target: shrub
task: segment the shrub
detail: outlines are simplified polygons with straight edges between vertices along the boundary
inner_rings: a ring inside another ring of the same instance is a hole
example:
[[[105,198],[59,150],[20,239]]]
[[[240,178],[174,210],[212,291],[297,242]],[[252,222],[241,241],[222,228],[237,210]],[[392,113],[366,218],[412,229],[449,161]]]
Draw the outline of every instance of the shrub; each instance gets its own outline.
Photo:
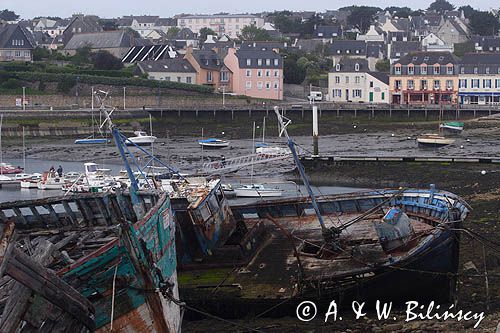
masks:
[[[1,86],[1,87],[5,89],[16,89],[22,87],[22,82],[21,84],[20,80],[14,78],[10,78],[3,82]]]
[[[75,86],[76,82],[76,78],[74,78],[70,76],[62,76],[59,81],[58,79],[57,90],[60,92],[65,93],[69,93],[70,90]],[[40,80],[41,83],[44,80]]]

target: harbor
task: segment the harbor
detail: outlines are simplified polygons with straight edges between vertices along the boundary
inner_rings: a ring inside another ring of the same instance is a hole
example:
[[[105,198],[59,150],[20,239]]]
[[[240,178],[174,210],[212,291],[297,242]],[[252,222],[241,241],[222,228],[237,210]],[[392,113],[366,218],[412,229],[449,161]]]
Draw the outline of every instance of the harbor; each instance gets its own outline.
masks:
[[[110,197],[116,191],[128,191],[135,186],[143,191],[156,184],[170,195],[172,208],[176,213],[176,232],[178,296],[163,299],[164,309],[170,309],[179,300],[186,303],[182,330],[187,332],[235,330],[244,327],[259,331],[281,332],[322,328],[372,330],[389,328],[400,323],[388,322],[358,321],[346,315],[346,321],[326,324],[316,320],[305,323],[293,318],[298,301],[313,299],[324,309],[332,299],[342,300],[341,308],[349,307],[350,300],[362,299],[370,304],[377,299],[393,300],[397,311],[401,311],[398,303],[406,299],[447,303],[452,299],[462,308],[485,312],[482,328],[494,327],[499,305],[499,265],[494,235],[498,235],[498,187],[500,126],[495,118],[465,121],[465,129],[452,144],[441,148],[421,148],[416,141],[417,136],[436,126],[436,122],[380,122],[340,117],[333,125],[324,126],[329,117],[320,117],[318,145],[313,146],[311,118],[297,114],[291,121],[294,144],[310,186],[298,172],[286,139],[278,136],[277,119],[270,114],[265,119],[240,121],[226,120],[216,125],[208,121],[195,129],[187,119],[174,128],[159,117],[119,120],[127,135],[121,137],[124,155],[116,147],[112,132],[102,133],[102,143],[79,144],[74,142],[86,135],[5,137],[2,141],[2,160],[28,174],[56,171],[59,166],[76,181],[82,175],[96,186],[81,186],[82,193],[68,192],[72,185],[57,190],[21,189],[19,184],[4,184],[0,190],[0,202],[20,202],[18,213],[24,204],[57,205],[62,195],[63,205],[48,211],[50,216],[78,221],[83,218],[110,224],[115,210],[107,212],[100,203],[86,209],[82,202],[76,212],[69,203],[80,196]],[[404,203],[405,211],[394,211],[401,224],[407,217],[411,227],[411,233],[397,240],[414,247],[411,253],[424,246],[433,250],[425,256],[412,259],[399,251],[397,255],[404,270],[394,272],[393,268],[373,270],[372,263],[363,264],[363,260],[372,260],[382,267],[395,243],[380,243],[380,230],[371,228],[386,217],[399,202]],[[207,206],[211,210],[220,210],[221,220],[206,219],[201,206],[186,206],[186,191],[199,191],[203,188],[204,195],[217,197],[218,208]],[[320,253],[321,243],[334,244],[320,226],[323,215],[329,232],[340,233],[339,244]],[[201,220],[196,225],[212,225],[215,238],[201,229],[190,227],[188,216],[198,216]],[[425,293],[407,294],[406,281],[415,281],[417,275]],[[136,182],[128,180],[125,158],[143,167],[133,172]],[[129,137],[154,137],[153,144],[137,145],[128,143]],[[443,233],[437,227],[446,218],[455,225],[451,234]],[[377,279],[358,280],[373,275],[405,283],[385,285]],[[146,212],[161,198],[156,197],[142,201]],[[224,147],[208,147],[202,143],[212,143],[211,137],[224,142]],[[97,172],[114,184],[98,182],[92,172]],[[233,267],[256,272],[254,280]],[[354,269],[358,281],[354,290],[349,280]],[[286,233],[292,234],[298,248],[290,247]],[[339,267],[329,271],[320,268],[323,262]],[[428,213],[430,197],[435,199],[435,212]],[[104,328],[110,317],[101,317],[96,324]],[[335,255],[337,246],[354,256]],[[454,323],[456,330],[466,329],[470,323]],[[447,323],[431,321],[437,331]],[[316,297],[319,284],[325,297]],[[135,204],[131,200],[127,214],[134,210]],[[428,244],[427,235],[435,239],[436,244]],[[126,321],[118,319],[114,325],[127,325]],[[360,239],[349,237],[354,234],[365,235]],[[117,196],[116,206],[125,207]],[[454,201],[451,213],[444,213]],[[188,179],[191,187],[185,187],[184,179]],[[419,322],[414,322],[412,328],[419,329]],[[442,272],[447,278],[435,279]],[[319,215],[315,215],[315,196]],[[287,265],[279,266],[286,257]],[[421,321],[422,329],[429,322]],[[257,243],[247,243],[252,237]],[[103,302],[92,305],[97,309]],[[381,294],[373,293],[375,287]]]

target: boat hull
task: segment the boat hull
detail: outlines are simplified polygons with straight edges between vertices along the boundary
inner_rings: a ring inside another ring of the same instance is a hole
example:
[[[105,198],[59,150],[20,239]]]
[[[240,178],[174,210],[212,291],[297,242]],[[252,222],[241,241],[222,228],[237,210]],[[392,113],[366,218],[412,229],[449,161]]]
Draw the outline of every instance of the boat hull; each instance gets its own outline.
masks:
[[[264,189],[265,190],[247,189],[242,188],[238,189],[234,189],[234,192],[237,198],[238,197],[279,197],[282,195],[282,191],[278,190]]]
[[[97,144],[104,144],[112,142],[108,139],[78,139],[73,142],[76,144],[88,145]]]
[[[152,137],[146,136],[148,137],[138,137],[128,138],[125,143],[126,143],[127,146],[135,146],[133,145],[142,146],[147,146],[151,145],[156,141],[156,137]]]
[[[203,147],[205,149],[218,149],[225,148],[229,147],[229,143],[199,143],[199,145]]]

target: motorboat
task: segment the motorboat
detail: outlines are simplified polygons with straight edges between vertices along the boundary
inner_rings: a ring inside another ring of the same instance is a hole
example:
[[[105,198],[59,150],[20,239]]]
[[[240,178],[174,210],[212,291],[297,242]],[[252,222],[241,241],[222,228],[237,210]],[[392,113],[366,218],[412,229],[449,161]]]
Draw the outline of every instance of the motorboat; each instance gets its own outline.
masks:
[[[234,194],[235,192],[236,197],[281,197],[283,190],[276,188],[267,188],[261,184],[250,184],[248,185],[244,185],[240,187],[234,189]]]
[[[38,188],[38,182],[40,182],[42,175],[43,174],[38,173],[34,173],[28,178],[22,179],[20,182],[20,186],[23,190],[24,189]]]
[[[62,189],[64,191],[76,193],[86,193],[90,192],[94,193],[99,192],[105,192],[115,187],[117,183],[110,174],[111,170],[106,168],[99,168],[98,164],[92,162],[84,163],[84,174],[75,173],[71,175],[67,173],[65,177],[66,180]]]
[[[453,121],[451,122],[447,122],[441,123],[439,127],[442,131],[452,134],[459,134],[463,131],[464,127],[464,123],[463,122]]]
[[[424,134],[419,136],[416,139],[419,146],[430,147],[441,147],[449,145],[454,143],[456,139],[448,138],[438,134]]]
[[[199,145],[200,145],[204,148],[216,149],[229,147],[230,143],[227,141],[221,139],[211,138],[207,138],[209,139],[198,140]]]
[[[0,164],[0,174],[16,174],[21,173],[23,172],[23,168],[19,167],[16,167],[8,163],[2,162]]]
[[[55,171],[49,171],[43,173],[40,180],[37,184],[37,188],[40,190],[61,190],[63,186],[64,182],[63,178],[58,176]]]
[[[156,140],[157,138],[156,136],[148,135],[146,132],[142,131],[136,131],[134,132],[135,136],[127,138],[126,143],[129,146],[136,145],[140,146],[149,145],[153,144]]]
[[[257,154],[272,156],[281,155],[286,155],[291,153],[289,149],[287,147],[271,146],[269,144],[265,143],[259,143],[254,146],[257,146],[255,150]]]

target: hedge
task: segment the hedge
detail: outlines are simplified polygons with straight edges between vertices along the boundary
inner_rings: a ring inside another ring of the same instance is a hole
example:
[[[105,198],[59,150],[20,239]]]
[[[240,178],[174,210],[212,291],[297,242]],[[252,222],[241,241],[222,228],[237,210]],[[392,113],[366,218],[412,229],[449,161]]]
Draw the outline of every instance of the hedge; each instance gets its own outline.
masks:
[[[117,86],[138,86],[154,88],[158,87],[163,88],[191,91],[203,93],[213,93],[213,88],[207,86],[167,81],[160,81],[138,78],[126,78],[118,77],[96,76],[87,75],[65,74],[34,72],[10,72],[4,73],[0,70],[0,77],[12,77],[31,82],[41,81],[50,82],[58,82],[63,81],[67,82],[71,81],[76,82],[77,77],[79,77],[79,82],[81,83],[98,85],[97,84]]]
[[[0,66],[4,70],[10,72],[32,72],[49,73],[64,74],[87,75],[95,76],[118,77],[133,77],[133,72],[129,70],[103,70],[81,69],[68,67],[64,67],[49,65],[42,63],[31,63],[13,62],[11,63],[6,63]]]

